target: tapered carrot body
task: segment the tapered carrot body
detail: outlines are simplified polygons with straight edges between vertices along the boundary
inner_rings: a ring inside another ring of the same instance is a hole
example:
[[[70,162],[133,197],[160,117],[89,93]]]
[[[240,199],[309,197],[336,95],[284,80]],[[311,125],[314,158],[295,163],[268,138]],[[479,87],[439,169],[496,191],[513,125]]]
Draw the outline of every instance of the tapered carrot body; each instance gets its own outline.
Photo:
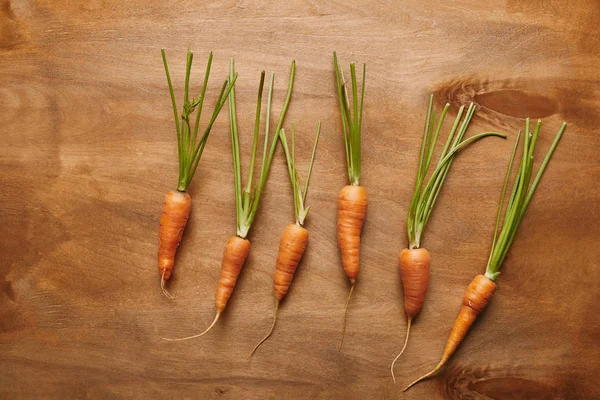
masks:
[[[412,383],[403,390],[406,390],[415,384],[436,374],[446,363],[454,353],[465,337],[476,318],[485,309],[496,289],[496,283],[483,275],[477,275],[468,286],[463,297],[463,303],[457,318],[453,326],[441,359],[437,366],[430,372]]]
[[[367,197],[367,193],[364,187],[357,185],[348,185],[341,190],[338,201],[338,245],[340,249],[344,271],[350,280],[351,286],[346,304],[342,336],[339,349],[341,351],[345,335],[349,303],[355,286],[360,264],[360,250],[361,234],[366,214],[368,202]]]
[[[303,255],[309,238],[309,234],[308,230],[298,224],[290,224],[285,229],[281,238],[279,250],[276,263],[276,271],[274,277],[274,289],[277,303],[287,294],[300,260]]]
[[[340,249],[344,271],[353,284],[359,271],[360,249],[361,233],[367,210],[367,193],[363,186],[349,185],[343,188],[340,193],[338,203],[338,244]]]
[[[272,334],[277,320],[277,314],[279,307],[281,301],[288,291],[299,263],[304,253],[309,237],[309,231],[298,223],[288,225],[285,229],[281,238],[279,250],[276,263],[276,271],[274,277],[275,307],[273,322],[269,331],[265,337],[254,347],[250,354],[250,358],[256,351]]]
[[[175,254],[179,245],[191,211],[191,197],[187,192],[173,191],[169,191],[165,197],[160,224],[158,259],[158,264],[159,272],[165,281],[170,278],[174,265]]]
[[[231,296],[242,268],[248,256],[250,248],[250,243],[247,239],[243,239],[237,236],[233,236],[227,241],[224,252],[220,276],[217,287],[215,304],[217,313],[221,313],[226,307],[227,303]]]
[[[404,306],[407,319],[407,328],[404,345],[399,353],[392,362],[390,370],[395,383],[394,367],[395,363],[403,353],[407,346],[412,320],[420,311],[424,302],[429,282],[430,274],[430,254],[425,248],[414,248],[412,249],[403,249],[400,254],[399,261],[399,266],[404,292]]]
[[[225,310],[227,303],[231,296],[242,268],[248,256],[250,247],[250,243],[247,239],[243,239],[237,236],[233,236],[227,241],[224,252],[220,276],[217,287],[215,303],[216,313],[213,321],[206,330],[201,333],[177,339],[163,338],[163,340],[170,341],[184,341],[202,336],[211,330],[215,325],[219,319],[221,314]]]
[[[430,254],[425,248],[418,248],[416,249],[402,249],[400,256],[400,268],[401,278],[404,290],[404,306],[407,317],[411,319],[418,314],[424,302],[428,286],[430,273]]]

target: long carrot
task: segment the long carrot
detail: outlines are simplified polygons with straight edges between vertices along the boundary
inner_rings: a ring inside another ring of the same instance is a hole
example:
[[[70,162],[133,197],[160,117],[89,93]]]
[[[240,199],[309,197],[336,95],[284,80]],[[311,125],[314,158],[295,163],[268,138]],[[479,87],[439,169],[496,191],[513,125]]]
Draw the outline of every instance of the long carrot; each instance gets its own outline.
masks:
[[[407,229],[409,241],[409,247],[400,251],[399,266],[404,292],[404,306],[407,319],[407,327],[404,344],[400,352],[391,363],[390,370],[395,383],[394,365],[406,349],[413,319],[420,311],[424,302],[429,283],[430,273],[430,254],[426,249],[421,247],[421,238],[439,194],[457,151],[475,141],[488,136],[499,136],[504,138],[507,136],[493,132],[484,132],[464,140],[463,139],[475,112],[474,103],[470,104],[462,124],[460,124],[464,112],[465,106],[460,107],[445,144],[439,157],[437,165],[426,184],[425,179],[431,166],[436,144],[446,115],[450,105],[446,104],[435,127],[435,111],[433,107],[433,95],[430,95],[429,104],[420,152],[415,191],[409,209],[407,219]]]
[[[288,145],[284,129],[280,133],[280,138],[284,151],[293,192],[294,204],[295,223],[286,227],[281,238],[274,277],[275,306],[272,326],[266,336],[255,346],[250,355],[250,358],[259,347],[272,335],[276,322],[280,302],[287,293],[291,285],[296,270],[305,250],[309,237],[309,232],[304,226],[310,207],[305,206],[307,192],[320,133],[321,123],[319,122],[304,189],[301,186],[295,164],[295,138],[294,127],[292,123],[291,153]]]
[[[518,228],[549,162],[566,128],[566,122],[562,124],[550,148],[543,161],[531,186],[530,182],[532,174],[535,148],[541,127],[541,120],[537,122],[534,132],[530,134],[530,121],[527,117],[524,136],[523,154],[513,188],[505,212],[501,229],[498,232],[508,182],[513,162],[521,134],[519,133],[513,149],[503,187],[496,222],[492,247],[485,275],[477,275],[467,288],[459,314],[453,326],[441,359],[434,369],[413,382],[404,389],[405,391],[417,383],[438,373],[454,353],[467,334],[478,315],[484,310],[496,289],[496,281],[500,273],[500,270],[515,237]]]
[[[274,73],[271,74],[266,111],[266,119],[264,144],[259,181],[257,186],[253,188],[252,181],[259,139],[260,119],[265,72],[261,72],[261,77],[258,94],[251,159],[246,188],[242,189],[240,153],[236,111],[235,88],[229,92],[229,111],[234,171],[234,179],[236,206],[236,235],[229,238],[225,247],[222,265],[216,293],[215,308],[215,318],[204,332],[190,336],[176,339],[163,339],[170,341],[180,341],[199,337],[205,334],[215,326],[225,308],[232,294],[242,268],[248,256],[250,248],[250,243],[247,237],[256,215],[281,130],[291,97],[295,74],[295,62],[292,62],[287,93],[275,132],[269,148],[269,136],[271,104],[274,80]],[[233,57],[230,62],[230,80],[235,79],[234,62]]]
[[[198,133],[201,113],[209,77],[213,54],[209,54],[204,81],[200,95],[190,102],[189,95],[189,81],[193,57],[192,52],[188,50],[187,56],[186,69],[184,102],[181,114],[181,125],[180,122],[171,79],[164,50],[161,50],[166,75],[172,103],[177,135],[179,166],[179,180],[177,190],[168,192],[164,201],[160,224],[158,258],[158,266],[161,279],[160,285],[165,296],[172,298],[165,288],[165,283],[171,276],[174,265],[175,255],[180,242],[191,211],[191,197],[186,191],[195,173],[212,127],[231,90],[235,83],[237,76],[230,80],[230,84],[227,88],[228,80],[224,82],[211,118],[202,136],[198,141]],[[193,131],[190,124],[190,116],[197,107],[198,110]]]
[[[338,60],[337,55],[334,51],[333,56],[338,98],[340,107],[347,168],[350,185],[343,187],[339,195],[338,202],[338,245],[341,254],[343,268],[350,282],[350,289],[346,303],[342,334],[339,350],[341,351],[345,335],[349,305],[355,286],[360,264],[360,240],[367,209],[367,193],[364,187],[360,186],[361,160],[361,140],[363,109],[365,88],[366,65],[363,63],[361,93],[359,102],[358,95],[358,88],[355,64],[350,63],[352,98],[352,111],[351,111],[347,88],[343,72]]]

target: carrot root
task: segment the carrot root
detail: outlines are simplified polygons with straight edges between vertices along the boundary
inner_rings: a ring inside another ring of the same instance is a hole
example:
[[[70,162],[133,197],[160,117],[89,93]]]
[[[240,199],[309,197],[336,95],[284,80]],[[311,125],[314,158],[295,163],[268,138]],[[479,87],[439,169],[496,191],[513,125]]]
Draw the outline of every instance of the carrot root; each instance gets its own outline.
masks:
[[[341,351],[343,346],[346,331],[348,312],[349,305],[355,286],[356,282],[355,278],[350,278],[351,286],[347,300],[345,309],[344,320],[343,325],[342,336],[340,344],[338,351]]]
[[[276,300],[275,305],[275,307],[273,321],[271,328],[267,335],[254,347],[249,356],[249,360],[253,355],[256,351],[272,334],[273,333],[277,318],[277,314],[279,306],[279,300]]]
[[[394,366],[396,362],[400,357],[406,349],[410,333],[410,330],[412,321],[412,317],[407,318],[407,328],[405,341],[403,347],[400,352],[393,361],[390,368],[391,374],[393,378],[394,384],[396,383],[394,372]]]
[[[446,362],[447,361],[441,361],[433,370],[419,378],[410,384],[405,388],[404,387],[403,392],[407,391],[409,388],[413,386],[422,381],[434,376],[435,375],[439,372]]]
[[[175,297],[168,292],[165,287],[165,281],[166,283],[165,276],[166,270],[163,270],[161,277],[161,284],[160,282],[162,292],[166,297],[170,299],[174,299]]]
[[[173,342],[179,341],[183,341],[196,338],[202,336],[208,332],[214,327],[218,320],[222,312],[218,311],[217,310],[215,317],[213,321],[210,325],[204,332],[194,335],[182,338],[162,338],[162,340]]]

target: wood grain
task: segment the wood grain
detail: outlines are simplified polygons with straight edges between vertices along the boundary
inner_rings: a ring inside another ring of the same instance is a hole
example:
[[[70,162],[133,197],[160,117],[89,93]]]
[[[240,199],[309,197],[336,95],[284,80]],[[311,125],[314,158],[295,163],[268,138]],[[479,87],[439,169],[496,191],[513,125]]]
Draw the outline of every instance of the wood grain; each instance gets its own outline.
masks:
[[[594,0],[420,1],[170,1],[0,1],[0,291],[0,398],[237,398],[600,399],[600,324],[596,309],[599,299],[600,220],[600,70],[600,3]],[[272,279],[279,236],[293,216],[291,192],[282,152],[278,150],[253,232],[251,254],[225,315],[211,334],[192,342],[164,343],[160,337],[188,335],[204,328],[213,316],[214,294],[223,247],[235,224],[227,110],[218,119],[191,189],[193,209],[169,289],[178,297],[171,302],[160,294],[156,260],[160,210],[164,194],[177,184],[176,147],[169,97],[158,49],[165,46],[178,93],[182,92],[186,48],[196,51],[192,93],[197,93],[209,49],[216,53],[208,95],[213,103],[233,55],[240,75],[237,88],[244,161],[248,159],[257,84],[261,69],[276,72],[274,112],[281,108],[290,60],[297,60],[297,82],[285,127],[295,121],[298,132],[297,163],[305,171],[317,119],[324,124],[309,196],[311,241],[271,338],[248,363],[247,354],[269,327],[272,309]],[[433,257],[430,291],[405,355],[395,367],[400,383],[393,386],[388,366],[401,344],[405,328],[396,258],[406,242],[405,217],[413,186],[427,95],[434,92],[438,106],[449,100],[453,110],[471,100],[480,106],[470,133],[491,129],[509,133],[509,140],[485,139],[457,157],[423,240]],[[533,201],[505,265],[496,295],[444,372],[401,396],[402,385],[430,369],[438,360],[468,281],[484,268],[490,246],[497,201],[510,149],[526,115],[544,120],[539,152],[546,150],[563,119],[570,125]],[[337,352],[348,284],[341,267],[335,236],[336,197],[346,178],[331,53],[336,48],[343,61],[367,62],[367,74],[362,182],[369,192],[370,204],[363,236],[362,266],[351,310],[344,351]]]

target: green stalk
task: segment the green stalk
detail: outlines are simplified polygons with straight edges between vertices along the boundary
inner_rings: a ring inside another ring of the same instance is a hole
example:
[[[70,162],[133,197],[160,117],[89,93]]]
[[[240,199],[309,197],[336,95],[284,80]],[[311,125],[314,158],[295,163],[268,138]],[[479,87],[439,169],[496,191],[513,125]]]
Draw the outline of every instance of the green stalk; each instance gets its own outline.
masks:
[[[316,153],[317,146],[320,135],[321,127],[321,121],[318,122],[317,130],[314,143],[310,162],[307,174],[307,178],[305,184],[303,192],[303,202],[305,202],[309,184],[310,178],[312,173],[312,169]]]
[[[179,165],[179,174],[177,190],[185,192],[189,186],[199,163],[205,145],[213,125],[226,100],[227,96],[232,89],[235,82],[235,77],[227,86],[228,80],[225,81],[213,112],[211,120],[207,126],[203,136],[197,144],[196,143],[200,120],[200,116],[202,109],[210,72],[210,66],[212,62],[212,53],[210,53],[205,74],[201,95],[190,103],[189,98],[189,89],[191,70],[193,59],[193,53],[188,49],[186,61],[186,68],[184,90],[184,101],[181,114],[178,113],[174,91],[164,49],[162,49],[161,53],[172,104],[177,136],[178,161]],[[191,134],[190,117],[197,108],[197,113],[193,138]],[[179,121],[181,117],[181,126]]]
[[[475,111],[475,106],[471,104],[461,125],[464,106],[460,107],[436,166],[428,180],[425,179],[429,171],[443,122],[449,108],[449,103],[444,107],[436,125],[435,114],[433,107],[433,96],[430,96],[426,120],[421,144],[415,189],[409,208],[407,219],[407,231],[410,249],[419,248],[422,235],[424,231],[455,156],[458,151],[473,142],[488,136],[495,136],[506,138],[505,135],[495,132],[484,132],[463,140],[465,134]]]
[[[349,137],[346,118],[346,111],[344,106],[344,102],[342,90],[342,85],[345,84],[343,77],[343,73],[339,64],[337,56],[334,51],[334,65],[338,95],[340,107],[340,112],[341,116],[344,139],[345,152],[348,175],[351,176],[352,174],[352,160],[350,157],[350,148]]]
[[[529,119],[527,119],[524,139],[523,152],[512,193],[505,212],[502,227],[498,234],[498,228],[508,182],[515,153],[521,135],[518,135],[506,175],[499,206],[493,240],[485,276],[494,282],[498,277],[503,263],[514,240],[520,224],[550,160],[564,133],[567,125],[563,122],[556,136],[541,165],[531,186],[529,184],[533,169],[534,155],[537,139],[541,129],[541,122],[539,119],[532,135],[529,131]]]
[[[258,146],[258,130],[260,126],[260,114],[262,99],[262,93],[264,85],[264,71],[261,76],[254,129],[254,136],[247,188],[242,192],[240,155],[235,100],[235,93],[232,89],[229,94],[230,124],[232,143],[232,149],[236,198],[236,233],[241,238],[246,238],[254,220],[259,204],[261,195],[266,182],[279,136],[289,104],[291,97],[295,75],[295,60],[291,65],[289,83],[287,93],[274,136],[270,142],[270,148],[267,152],[269,140],[269,131],[274,74],[271,74],[267,104],[264,146],[258,185],[252,189],[252,180]],[[234,61],[232,57],[230,64],[230,78],[234,73]]]
[[[303,225],[311,207],[305,207],[306,196],[314,162],[318,142],[320,134],[321,122],[319,121],[316,134],[304,189],[302,189],[296,167],[295,160],[295,132],[294,126],[292,123],[292,150],[290,151],[284,129],[280,130],[280,139],[283,147],[293,192],[295,220],[297,224]]]
[[[260,81],[257,99],[257,103],[255,121],[253,141],[251,158],[249,171],[248,176],[246,189],[244,192],[244,207],[246,210],[249,206],[250,201],[255,162],[259,139],[260,121],[260,115],[262,107],[262,96],[264,85],[265,75],[265,71],[262,71]]]
[[[210,52],[209,57],[206,68],[204,81],[202,86],[201,93],[199,97],[197,102],[198,104],[197,109],[198,107],[194,129],[194,135],[192,143],[192,147],[196,148],[196,141],[199,128],[200,124],[200,120],[202,112],[202,109],[206,91],[208,84],[208,77],[210,73],[211,66],[212,64],[213,54],[214,53]]]
[[[343,72],[339,64],[338,56],[334,51],[334,66],[342,123],[346,156],[346,161],[349,180],[351,185],[360,185],[361,163],[361,137],[363,117],[366,68],[365,63],[363,66],[362,83],[360,97],[360,102],[359,99],[357,77],[355,63],[350,63],[352,102],[351,106]]]
[[[240,226],[241,220],[243,214],[241,174],[241,166],[240,157],[239,138],[237,124],[236,104],[235,97],[235,89],[229,93],[229,108],[230,128],[232,144],[232,157],[234,168],[234,180],[235,196],[236,212],[237,226]],[[231,57],[230,62],[229,74],[230,80],[234,73],[234,59]]]

